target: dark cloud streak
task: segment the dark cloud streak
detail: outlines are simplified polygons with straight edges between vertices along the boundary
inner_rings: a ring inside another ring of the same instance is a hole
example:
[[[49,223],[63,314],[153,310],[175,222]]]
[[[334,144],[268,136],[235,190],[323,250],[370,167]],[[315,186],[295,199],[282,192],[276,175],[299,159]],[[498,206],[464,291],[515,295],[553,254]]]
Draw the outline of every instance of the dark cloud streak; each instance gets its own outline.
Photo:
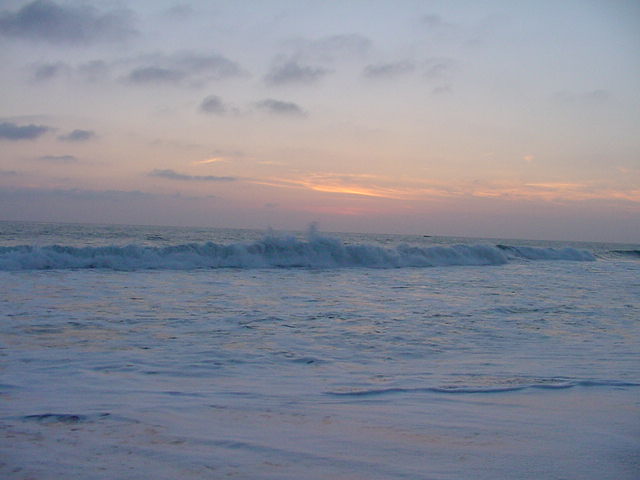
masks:
[[[89,130],[85,130],[77,129],[65,135],[58,136],[58,140],[69,142],[82,142],[87,141],[92,139],[96,136],[95,132]]]
[[[303,117],[307,115],[303,109],[295,103],[272,99],[266,99],[256,103],[256,105],[259,109],[272,114]]]
[[[367,78],[373,79],[390,78],[405,74],[414,72],[416,68],[414,64],[405,60],[404,62],[399,62],[376,64],[366,66],[363,71],[363,75]]]
[[[149,176],[182,181],[196,181],[219,182],[229,182],[236,181],[237,177],[221,176],[197,176],[178,173],[170,169],[156,169],[149,173]]]
[[[54,164],[65,164],[76,163],[79,161],[78,158],[72,155],[46,155],[35,158],[35,160]]]
[[[178,83],[185,77],[185,73],[179,70],[154,66],[136,68],[129,73],[127,79],[130,83],[141,84]]]
[[[36,125],[32,124],[24,126],[20,126],[13,123],[3,122],[0,125],[0,139],[15,141],[22,140],[35,140],[50,130],[50,128],[42,125]]]
[[[63,74],[68,72],[70,69],[68,65],[62,62],[55,63],[49,63],[43,64],[36,66],[33,75],[33,79],[38,82],[41,82],[51,80]]]
[[[221,115],[227,112],[227,108],[223,101],[222,101],[220,97],[214,95],[210,95],[203,100],[200,106],[200,110],[204,113]]]
[[[191,52],[182,52],[171,55],[150,55],[137,61],[141,64],[129,72],[125,78],[129,83],[140,84],[179,84],[183,83],[194,84],[202,84],[211,81],[220,80],[244,75],[243,71],[237,63],[219,54],[199,54]]]
[[[331,71],[321,67],[314,67],[300,64],[297,60],[289,60],[276,63],[267,74],[265,77],[265,83],[272,85],[303,84],[308,84],[315,83]]]
[[[121,41],[137,33],[133,26],[133,14],[128,9],[111,10],[102,12],[90,5],[65,5],[46,0],[36,0],[25,5],[15,12],[7,11],[0,12],[0,34],[8,37],[49,42],[57,44],[74,45],[80,46],[90,43],[105,41]]]

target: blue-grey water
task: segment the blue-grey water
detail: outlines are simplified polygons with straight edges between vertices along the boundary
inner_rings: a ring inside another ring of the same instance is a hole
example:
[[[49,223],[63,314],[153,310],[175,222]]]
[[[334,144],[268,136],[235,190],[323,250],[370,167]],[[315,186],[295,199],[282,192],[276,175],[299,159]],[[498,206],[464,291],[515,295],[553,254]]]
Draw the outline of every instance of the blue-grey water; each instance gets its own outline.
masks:
[[[640,469],[640,246],[388,235],[293,233],[163,227],[76,225],[0,222],[1,414],[0,472],[3,478],[157,479],[467,479],[637,479]]]

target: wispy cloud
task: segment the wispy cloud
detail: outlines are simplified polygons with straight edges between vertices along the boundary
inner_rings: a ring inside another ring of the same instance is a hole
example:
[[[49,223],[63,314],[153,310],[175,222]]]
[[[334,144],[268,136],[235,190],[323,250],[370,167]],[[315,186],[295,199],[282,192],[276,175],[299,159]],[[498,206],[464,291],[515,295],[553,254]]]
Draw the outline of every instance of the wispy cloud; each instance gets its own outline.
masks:
[[[190,5],[184,4],[176,4],[169,8],[163,13],[167,16],[180,20],[185,20],[191,17],[194,13],[194,9]]]
[[[90,5],[85,4],[67,5],[48,0],[35,0],[14,11],[5,10],[0,13],[0,35],[22,39],[43,41],[59,44],[70,44],[82,46],[88,43],[107,41],[120,41],[136,34],[132,12],[127,9],[113,9],[102,11]]]
[[[293,173],[284,176],[250,180],[254,183],[280,188],[306,189],[324,193],[415,202],[425,201],[431,199],[484,198],[508,201],[536,201],[556,203],[591,201],[624,201],[628,204],[640,206],[640,188],[614,188],[607,185],[582,182],[559,181],[545,182],[520,182],[516,181],[492,182],[477,181],[453,183],[414,179],[395,179],[367,174],[345,174],[325,172]]]
[[[320,192],[358,196],[393,199],[398,199],[406,197],[406,193],[403,189],[384,186],[379,183],[380,179],[372,175],[362,174],[313,173],[303,175],[301,174],[274,178],[255,180],[251,181],[255,183],[277,187],[294,188],[300,188],[312,190]]]
[[[21,126],[10,122],[2,122],[0,125],[0,139],[15,141],[22,140],[35,140],[51,130],[51,128],[46,126],[33,124]]]
[[[217,182],[229,182],[239,180],[235,177],[225,176],[211,176],[191,175],[179,173],[169,169],[156,169],[149,173],[149,176],[181,181],[194,181]]]
[[[273,114],[286,116],[303,117],[307,115],[305,111],[298,105],[296,103],[283,101],[274,99],[266,99],[256,103],[257,108],[266,112]]]
[[[76,129],[67,134],[61,135],[57,137],[59,140],[67,142],[84,142],[92,139],[96,136],[95,132],[91,130]]]
[[[227,113],[228,109],[227,105],[223,102],[221,98],[215,95],[210,95],[204,99],[201,103],[199,108],[201,112],[209,114],[213,114],[220,115]]]
[[[524,186],[527,187],[539,188],[540,189],[558,191],[562,190],[564,191],[571,190],[584,189],[587,185],[583,183],[561,182],[540,182],[538,183],[525,183]]]
[[[35,158],[35,160],[54,164],[65,164],[76,163],[80,160],[78,158],[72,155],[46,155],[40,156]]]
[[[156,66],[137,67],[131,71],[126,78],[130,83],[139,84],[147,84],[154,83],[158,84],[163,83],[177,83],[186,77],[186,73],[185,72],[175,68],[168,68]]]
[[[42,83],[66,77],[69,78],[76,78],[91,83],[110,79],[111,69],[115,66],[107,64],[104,60],[94,60],[82,63],[75,65],[60,61],[56,62],[38,63],[31,66],[31,80],[35,82]]]
[[[368,65],[363,69],[363,74],[366,78],[373,79],[382,79],[395,77],[413,72],[417,69],[413,62],[405,61],[397,61],[399,62],[381,63]]]
[[[204,159],[192,162],[193,165],[209,165],[217,163],[223,163],[232,161],[240,159],[246,157],[246,154],[244,152],[236,150],[228,150],[218,149],[211,152],[210,156]]]
[[[206,159],[193,162],[194,165],[207,165],[217,163],[221,163],[229,161],[225,158],[221,157],[211,157]]]
[[[75,205],[78,205],[77,201],[81,200],[102,202],[106,201],[113,202],[129,202],[146,199],[154,201],[159,199],[172,200],[197,200],[207,198],[218,198],[213,195],[199,196],[195,196],[180,194],[169,194],[153,193],[137,190],[93,190],[78,188],[50,188],[0,187],[0,199],[4,200],[8,199],[12,200],[18,204],[23,200],[30,203],[40,204],[44,201],[59,199],[73,200]]]
[[[270,85],[280,86],[283,85],[302,85],[315,83],[323,77],[330,73],[330,70],[319,66],[313,66],[302,64],[297,60],[292,59],[286,60],[279,59],[272,67],[265,77],[265,82]]]
[[[589,182],[553,181],[546,182],[529,182],[525,183],[511,182],[477,184],[462,186],[462,191],[471,196],[510,199],[531,200],[557,203],[590,201],[594,200],[603,201],[621,200],[633,203],[640,203],[640,189],[628,188],[615,188],[609,185]]]
[[[213,81],[246,75],[243,69],[235,62],[217,53],[201,54],[194,52],[186,51],[168,55],[160,54],[148,55],[136,60],[137,66],[130,70],[124,78],[128,83],[141,85],[152,84],[179,84],[184,83],[198,85]]]
[[[37,82],[43,82],[51,80],[64,74],[70,72],[71,68],[66,63],[62,62],[57,62],[55,63],[46,63],[35,66],[33,72],[33,80]]]

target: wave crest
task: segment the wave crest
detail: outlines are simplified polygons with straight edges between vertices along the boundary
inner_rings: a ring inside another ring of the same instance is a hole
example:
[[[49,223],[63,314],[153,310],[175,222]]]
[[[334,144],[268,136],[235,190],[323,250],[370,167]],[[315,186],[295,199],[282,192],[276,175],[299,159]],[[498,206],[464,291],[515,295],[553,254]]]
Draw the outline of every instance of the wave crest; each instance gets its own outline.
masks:
[[[294,237],[269,234],[257,241],[248,243],[217,244],[212,242],[183,244],[163,247],[137,245],[93,247],[77,247],[60,245],[0,247],[0,270],[85,269],[89,268],[123,270],[156,269],[240,268],[291,268],[296,267],[319,268],[356,267],[379,268],[500,265],[516,260],[595,260],[594,256],[586,251],[569,248],[559,249],[484,245],[414,246],[404,244],[391,249],[371,244],[347,245],[336,238],[322,236],[311,230],[308,240],[300,240]]]

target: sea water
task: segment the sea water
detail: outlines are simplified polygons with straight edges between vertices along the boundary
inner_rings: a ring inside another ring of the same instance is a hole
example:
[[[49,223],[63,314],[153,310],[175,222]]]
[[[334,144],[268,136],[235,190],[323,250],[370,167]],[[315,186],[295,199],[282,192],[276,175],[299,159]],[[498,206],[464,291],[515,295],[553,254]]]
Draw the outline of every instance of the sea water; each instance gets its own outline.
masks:
[[[304,234],[232,230],[0,222],[0,473],[2,478],[29,479],[594,479],[636,479],[640,477],[640,245],[588,244],[389,235],[321,234],[313,229]]]

